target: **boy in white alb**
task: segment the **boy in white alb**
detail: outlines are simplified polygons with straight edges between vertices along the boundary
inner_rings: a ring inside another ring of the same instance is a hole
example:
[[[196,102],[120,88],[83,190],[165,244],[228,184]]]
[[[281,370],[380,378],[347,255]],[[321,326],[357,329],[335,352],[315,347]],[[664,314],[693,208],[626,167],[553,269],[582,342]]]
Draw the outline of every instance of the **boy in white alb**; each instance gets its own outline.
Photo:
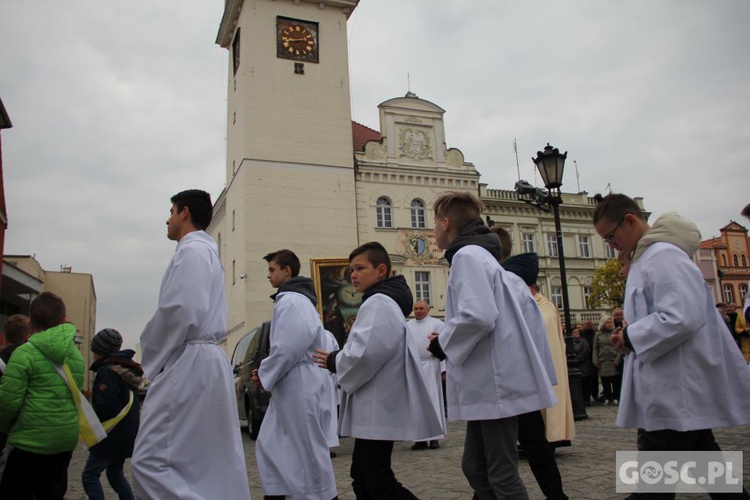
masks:
[[[391,277],[391,263],[387,252],[381,244],[372,241],[359,247],[350,254],[351,281],[357,291],[364,293],[361,305],[344,347],[338,351],[328,352],[321,349],[313,356],[317,364],[337,374],[342,394],[339,425],[339,435],[356,437],[352,459],[351,473],[354,492],[358,499],[412,499],[417,498],[397,480],[390,466],[394,440],[421,440],[440,434],[441,427],[419,369],[418,354],[406,331],[405,317],[410,313],[413,301],[412,295],[402,275]]]
[[[555,405],[556,400],[543,361],[523,317],[511,280],[499,264],[500,241],[484,224],[480,217],[482,205],[478,199],[469,193],[447,193],[438,198],[434,205],[436,242],[439,248],[447,250],[445,256],[451,266],[446,295],[446,320],[444,329],[431,340],[430,350],[437,357],[446,359],[448,414],[449,420],[466,420],[467,424],[462,469],[478,500],[526,499],[528,495],[519,474],[516,444],[518,433],[516,416]]]
[[[268,254],[264,258],[268,263],[268,280],[279,291],[271,297],[275,302],[271,326],[269,356],[263,360],[252,378],[254,384],[271,392],[272,397],[257,440],[256,455],[260,478],[266,499],[282,499],[289,495],[292,499],[329,500],[337,496],[335,479],[329,452],[328,433],[336,414],[332,413],[334,400],[333,387],[329,375],[317,368],[312,361],[312,353],[328,345],[328,337],[315,306],[317,302],[314,284],[310,278],[298,276],[301,267],[299,259],[292,251],[284,249]]]

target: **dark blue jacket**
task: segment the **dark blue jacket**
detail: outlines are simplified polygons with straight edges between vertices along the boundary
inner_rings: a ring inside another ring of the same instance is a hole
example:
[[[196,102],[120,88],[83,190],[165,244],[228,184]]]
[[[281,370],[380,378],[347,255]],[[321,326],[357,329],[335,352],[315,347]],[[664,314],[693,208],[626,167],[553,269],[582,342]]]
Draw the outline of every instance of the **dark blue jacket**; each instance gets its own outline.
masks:
[[[108,432],[108,437],[90,449],[91,452],[99,455],[113,457],[131,457],[139,425],[140,411],[138,390],[143,380],[143,371],[140,365],[133,361],[134,351],[129,349],[113,353],[107,357],[96,360],[91,366],[89,370],[96,372],[92,393],[92,405],[97,415],[102,422],[115,417],[126,405],[131,392],[133,396],[133,403],[127,415],[113,428]]]

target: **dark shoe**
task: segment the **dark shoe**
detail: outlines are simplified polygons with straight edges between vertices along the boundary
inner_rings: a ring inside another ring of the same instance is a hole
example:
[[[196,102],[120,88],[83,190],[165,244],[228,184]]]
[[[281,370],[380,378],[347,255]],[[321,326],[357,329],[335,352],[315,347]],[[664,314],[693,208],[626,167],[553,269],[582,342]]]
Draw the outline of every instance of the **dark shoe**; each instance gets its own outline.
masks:
[[[434,440],[429,442],[429,448],[432,449],[436,449],[440,448],[440,445],[438,441],[436,440]]]
[[[337,453],[333,451],[330,451],[330,458],[334,458],[337,457]]]
[[[417,442],[413,444],[411,448],[413,450],[419,450],[428,449],[428,443],[426,442]]]

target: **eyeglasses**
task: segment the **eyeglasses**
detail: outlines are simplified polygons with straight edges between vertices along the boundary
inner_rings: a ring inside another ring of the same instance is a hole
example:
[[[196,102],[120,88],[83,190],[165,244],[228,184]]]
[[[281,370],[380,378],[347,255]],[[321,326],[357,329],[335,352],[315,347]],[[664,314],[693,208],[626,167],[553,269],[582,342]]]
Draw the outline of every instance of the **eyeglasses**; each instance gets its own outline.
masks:
[[[623,216],[623,217],[617,224],[614,229],[603,238],[606,244],[614,244],[614,242],[615,234],[617,230],[624,221],[626,217],[627,216]]]

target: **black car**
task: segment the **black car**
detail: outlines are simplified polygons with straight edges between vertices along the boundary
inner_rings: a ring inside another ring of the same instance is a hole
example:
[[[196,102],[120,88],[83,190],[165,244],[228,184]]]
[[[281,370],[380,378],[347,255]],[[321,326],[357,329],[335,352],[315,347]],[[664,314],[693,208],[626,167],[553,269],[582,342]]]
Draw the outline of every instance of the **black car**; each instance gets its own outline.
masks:
[[[251,383],[252,371],[260,367],[260,362],[268,356],[270,348],[270,320],[253,328],[240,339],[235,348],[231,360],[233,367],[239,419],[248,421],[248,431],[253,440],[257,438],[263,418],[268,407],[271,395],[268,391],[258,389]]]

